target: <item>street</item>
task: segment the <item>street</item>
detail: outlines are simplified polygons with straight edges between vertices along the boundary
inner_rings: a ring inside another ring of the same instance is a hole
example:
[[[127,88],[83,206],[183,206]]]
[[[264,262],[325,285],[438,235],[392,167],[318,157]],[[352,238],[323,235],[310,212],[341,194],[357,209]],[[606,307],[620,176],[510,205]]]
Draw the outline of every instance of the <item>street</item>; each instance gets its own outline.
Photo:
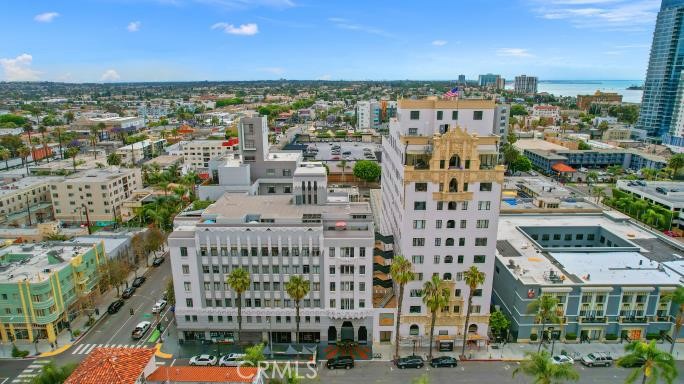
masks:
[[[50,360],[58,366],[70,363],[79,363],[91,351],[97,347],[154,347],[155,343],[147,342],[157,324],[157,316],[151,313],[152,306],[162,295],[166,286],[166,281],[170,274],[170,263],[168,259],[160,266],[150,268],[145,282],[117,313],[112,315],[108,314],[84,336],[73,344],[69,349],[54,357],[19,360],[0,360],[0,384],[30,382],[31,378],[40,372],[40,366]],[[139,340],[131,339],[131,333],[137,323],[146,320],[152,323],[150,328],[143,338]],[[164,327],[173,319],[168,304],[162,312],[160,318]],[[158,359],[158,365],[163,365],[167,363]],[[130,316],[130,308],[134,308],[134,315]]]

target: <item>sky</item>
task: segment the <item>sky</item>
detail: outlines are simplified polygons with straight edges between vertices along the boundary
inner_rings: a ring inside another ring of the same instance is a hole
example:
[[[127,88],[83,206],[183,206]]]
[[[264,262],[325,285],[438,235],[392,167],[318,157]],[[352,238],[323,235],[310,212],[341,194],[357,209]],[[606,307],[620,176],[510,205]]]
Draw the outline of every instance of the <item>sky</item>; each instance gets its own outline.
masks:
[[[3,21],[0,25],[0,80],[17,81],[113,82],[289,79],[334,80],[450,80],[463,73],[471,80],[484,73],[497,73],[509,79],[523,73],[545,79],[644,79],[659,0],[255,0],[5,0],[2,5]]]

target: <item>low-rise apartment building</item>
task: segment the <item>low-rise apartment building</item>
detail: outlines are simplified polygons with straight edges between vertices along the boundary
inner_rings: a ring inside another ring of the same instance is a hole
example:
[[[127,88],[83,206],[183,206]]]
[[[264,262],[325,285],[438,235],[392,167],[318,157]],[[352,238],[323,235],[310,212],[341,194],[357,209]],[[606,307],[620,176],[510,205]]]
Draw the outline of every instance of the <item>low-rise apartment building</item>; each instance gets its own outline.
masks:
[[[81,304],[91,300],[98,292],[99,277],[97,271],[98,266],[106,261],[102,243],[81,244],[70,242],[62,243],[50,243],[14,245],[0,249],[0,338],[4,344],[19,340],[33,341],[37,338],[54,342],[58,333],[68,328],[71,320],[85,313]]]
[[[184,168],[191,170],[205,170],[209,168],[209,161],[214,158],[226,155],[237,153],[239,143],[238,139],[233,138],[228,140],[195,140],[182,143],[182,153],[184,161]]]
[[[512,337],[520,342],[550,337],[572,341],[639,340],[667,335],[676,339],[683,339],[684,333],[673,335],[673,323],[678,308],[665,298],[683,283],[682,276],[666,269],[663,263],[677,261],[684,250],[680,244],[633,224],[627,216],[613,212],[590,214],[513,214],[500,216],[492,302],[511,320]],[[544,330],[527,308],[532,301],[544,295],[554,296],[558,301],[556,313],[561,322],[547,324]]]
[[[15,227],[27,225],[32,225],[52,219],[52,207],[51,200],[50,183],[64,179],[61,177],[26,177],[16,181],[0,186],[0,225],[5,226]]]
[[[153,157],[154,156],[162,153],[166,142],[166,139],[159,139],[153,140],[148,139],[133,143],[117,149],[115,152],[120,156],[122,164],[137,164]]]
[[[73,223],[77,222],[84,224],[89,221],[91,225],[106,225],[114,222],[121,214],[121,204],[132,195],[135,190],[143,188],[140,169],[111,167],[109,168],[88,170],[65,178],[50,185],[55,219]]]
[[[361,344],[370,344],[373,326],[372,280],[374,233],[371,211],[368,203],[351,203],[346,195],[328,191],[326,169],[320,164],[308,164],[297,169],[294,175],[294,189],[292,194],[271,196],[226,194],[199,216],[176,217],[174,232],[168,238],[176,301],[175,314],[180,338],[186,342],[207,339],[231,340],[236,337],[237,321],[236,295],[226,283],[226,278],[234,269],[241,268],[250,272],[251,281],[249,289],[242,295],[242,341],[261,341],[271,339],[274,344],[296,342],[294,301],[286,294],[285,285],[291,276],[300,275],[310,282],[310,292],[301,302],[301,321],[300,334],[302,343],[334,344],[341,340],[354,340]]]

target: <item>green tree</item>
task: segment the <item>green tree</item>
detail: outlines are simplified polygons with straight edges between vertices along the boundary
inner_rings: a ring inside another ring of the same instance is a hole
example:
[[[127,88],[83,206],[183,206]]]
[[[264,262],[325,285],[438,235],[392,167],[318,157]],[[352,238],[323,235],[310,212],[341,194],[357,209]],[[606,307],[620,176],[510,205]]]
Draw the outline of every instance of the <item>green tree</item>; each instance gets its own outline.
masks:
[[[474,296],[475,290],[485,282],[485,274],[479,270],[476,266],[471,266],[468,270],[464,272],[464,279],[465,283],[469,288],[466,315],[464,327],[463,336],[462,355],[465,355],[465,351],[467,340],[468,330],[470,318],[472,311],[472,300]]]
[[[166,282],[166,299],[169,306],[171,306],[175,305],[175,291],[172,277],[169,277]]]
[[[360,160],[355,163],[353,170],[353,174],[360,179],[369,182],[376,181],[380,176],[381,172],[381,168],[376,162],[368,160]]]
[[[68,111],[64,114],[64,118],[67,125],[71,124],[74,121],[75,117],[73,112],[69,111]]]
[[[165,240],[165,236],[163,232],[156,226],[149,229],[146,234],[145,239],[148,246],[149,251],[153,252],[153,253],[156,258],[156,252],[163,244]]]
[[[433,275],[431,279],[425,282],[423,286],[422,296],[422,300],[426,305],[431,314],[430,335],[430,348],[429,350],[428,359],[432,359],[432,355],[434,340],[434,329],[438,312],[448,304],[450,294],[449,290],[445,285],[445,281],[440,278],[439,275]]]
[[[605,132],[609,127],[609,126],[608,122],[604,120],[599,123],[598,128],[601,132]]]
[[[80,148],[76,146],[72,147],[69,147],[66,151],[66,157],[70,158],[72,159],[73,171],[76,172],[76,158],[79,152],[80,152]]]
[[[413,280],[415,276],[413,270],[413,266],[411,262],[402,255],[395,255],[390,266],[390,275],[393,281],[398,287],[397,314],[397,319],[395,325],[395,357],[399,357],[399,329],[401,317],[405,285],[409,282]]]
[[[642,168],[639,172],[641,176],[647,180],[653,180],[656,178],[657,174],[657,170],[650,168]]]
[[[525,157],[527,156],[520,155],[513,163],[511,168],[515,170],[515,171],[526,172],[530,171],[532,168],[532,163],[529,158]]]
[[[668,161],[668,167],[672,169],[673,170],[672,174],[672,178],[675,179],[677,178],[677,175],[680,169],[684,167],[684,153],[680,153],[673,155]]]
[[[666,299],[670,301],[678,307],[677,314],[674,325],[674,330],[670,350],[670,354],[672,354],[674,349],[675,344],[682,327],[684,324],[684,287],[679,286],[674,292],[666,296]]]
[[[639,341],[635,341],[627,345],[625,349],[628,354],[618,359],[618,365],[632,366],[636,363],[643,362],[642,366],[633,369],[629,376],[626,378],[625,383],[629,384],[634,383],[640,376],[642,384],[655,384],[662,380],[668,384],[672,384],[677,376],[677,371],[673,357],[668,353],[660,350],[656,345],[656,341],[653,340],[649,343]]]
[[[592,147],[584,141],[579,141],[578,144],[578,150],[588,150],[592,149]]]
[[[5,162],[6,170],[9,170],[8,161],[11,157],[11,152],[6,148],[0,148],[0,159],[1,159]]]
[[[119,154],[115,153],[112,153],[107,156],[107,164],[111,166],[117,166],[121,164],[121,157]]]
[[[96,148],[98,132],[98,128],[95,126],[91,126],[90,129],[90,135],[89,140],[91,145],[93,149],[95,160],[97,160],[97,148]]]
[[[31,152],[28,148],[24,146],[25,147],[20,147],[17,152],[19,156],[22,160],[22,165],[25,165],[26,167],[27,174],[30,174],[28,165],[28,161],[27,159],[29,155],[30,157]]]
[[[521,364],[513,371],[512,376],[515,377],[519,372],[534,379],[533,383],[538,384],[553,384],[565,381],[578,381],[580,377],[578,372],[573,368],[572,364],[553,364],[549,353],[545,351],[538,353],[526,353],[527,358],[519,363]]]
[[[591,194],[596,197],[596,202],[599,203],[602,197],[605,197],[605,193],[603,188],[599,186],[593,186],[591,190]]]
[[[494,334],[500,337],[502,336],[502,332],[508,329],[510,325],[510,322],[506,316],[500,311],[495,311],[490,314],[489,325],[490,328]]]
[[[296,314],[296,337],[297,343],[300,343],[300,304],[302,299],[309,293],[310,287],[310,282],[301,276],[296,275],[291,277],[285,285],[285,289],[289,297],[293,300],[295,304]]]
[[[50,361],[49,363],[43,366],[40,373],[31,380],[31,384],[61,384],[65,382],[67,378],[71,375],[77,366],[77,364],[73,363],[62,366],[55,366],[53,361]]]
[[[264,360],[265,362],[265,357],[263,352],[264,348],[264,344],[257,344],[252,346],[245,349],[245,355],[242,365],[249,367],[258,367]]]
[[[654,209],[647,209],[641,217],[641,221],[648,225],[652,227],[659,227],[663,225],[665,220],[663,216],[655,211]]]
[[[587,185],[589,185],[597,183],[599,178],[599,173],[596,171],[590,171],[587,173],[586,180]]]
[[[544,340],[544,335],[546,331],[546,327],[547,323],[559,323],[560,320],[556,313],[558,302],[558,298],[548,295],[543,295],[528,304],[527,313],[535,315],[535,322],[541,324],[540,340],[537,353],[539,353]]]
[[[613,180],[615,180],[621,175],[624,173],[624,169],[621,166],[617,165],[613,165],[615,166],[611,166],[607,167],[606,172],[612,176]]]
[[[515,104],[511,106],[510,111],[510,115],[513,116],[527,116],[528,114],[526,106],[522,104]]]
[[[231,273],[226,277],[226,282],[237,295],[236,302],[238,310],[237,321],[238,319],[238,328],[237,339],[239,343],[242,326],[242,296],[245,291],[248,290],[251,282],[250,274],[244,268],[238,268],[231,271]]]

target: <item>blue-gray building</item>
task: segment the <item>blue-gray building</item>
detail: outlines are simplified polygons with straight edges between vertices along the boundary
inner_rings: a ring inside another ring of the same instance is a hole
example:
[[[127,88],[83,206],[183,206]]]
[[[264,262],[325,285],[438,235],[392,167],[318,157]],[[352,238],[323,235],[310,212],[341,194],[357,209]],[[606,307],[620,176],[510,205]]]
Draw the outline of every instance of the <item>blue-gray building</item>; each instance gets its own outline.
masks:
[[[618,213],[550,214],[515,214],[501,215],[499,224],[492,301],[511,321],[511,335],[519,341],[552,336],[560,340],[580,341],[639,340],[656,337],[684,339],[684,331],[675,337],[673,324],[678,308],[666,299],[684,280],[680,271],[668,265],[679,262],[684,249],[680,244],[633,224],[628,217]],[[527,305],[542,295],[551,295],[558,299],[556,313],[561,323],[549,324],[542,330],[533,313],[529,313]]]
[[[682,35],[684,31],[684,0],[663,0],[657,18],[653,39],[639,118],[637,127],[646,130],[651,137],[663,138],[664,143],[679,141],[673,137],[682,136],[675,133],[675,111],[681,72],[684,68],[684,39]]]

